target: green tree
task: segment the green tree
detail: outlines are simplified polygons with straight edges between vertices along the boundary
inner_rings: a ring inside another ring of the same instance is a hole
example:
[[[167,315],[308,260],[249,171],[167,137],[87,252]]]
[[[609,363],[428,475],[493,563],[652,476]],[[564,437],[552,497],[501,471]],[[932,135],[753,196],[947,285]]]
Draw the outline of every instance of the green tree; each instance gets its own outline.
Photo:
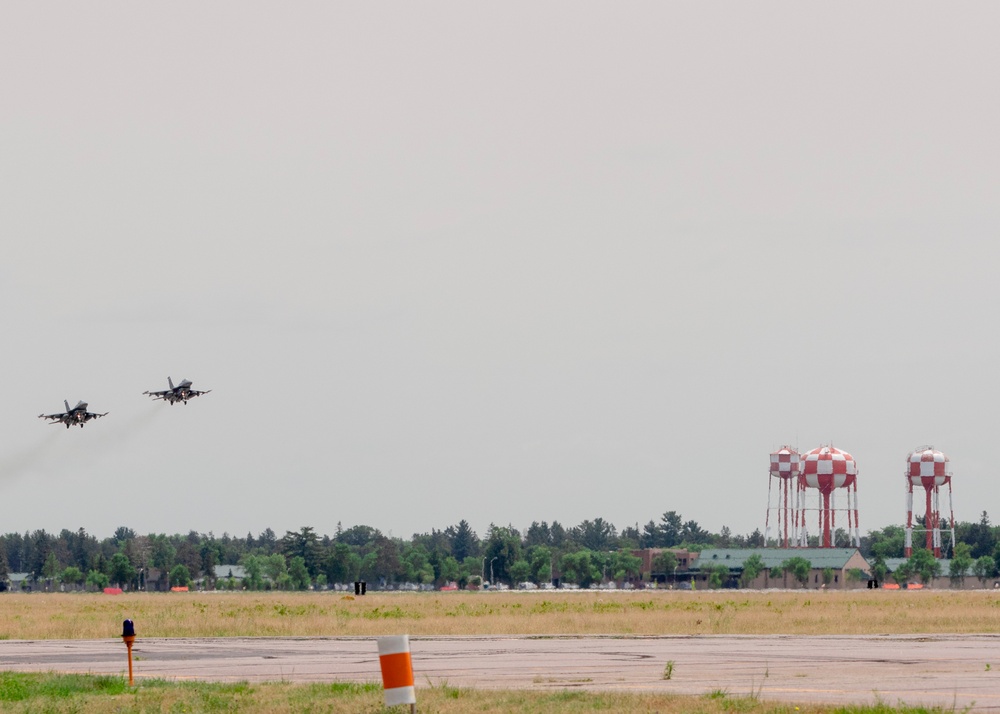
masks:
[[[555,555],[553,549],[544,545],[536,545],[527,550],[526,558],[530,566],[530,573],[527,579],[537,584],[546,582],[550,582],[554,575],[555,565],[554,561]]]
[[[634,556],[627,550],[617,550],[611,554],[608,562],[609,572],[612,578],[615,582],[620,584],[627,580],[631,580],[638,577],[641,573],[642,562],[641,558]]]
[[[457,582],[461,576],[461,564],[453,556],[449,555],[441,559],[440,572],[440,576],[442,583]]]
[[[60,578],[63,583],[70,585],[76,585],[84,580],[84,574],[80,569],[74,566],[69,566],[63,570]]]
[[[782,562],[781,567],[783,571],[791,575],[795,581],[799,582],[803,587],[807,586],[810,573],[812,567],[810,561],[800,556],[795,556]]]
[[[169,585],[172,587],[188,587],[191,583],[191,575],[189,569],[184,564],[178,564],[169,572]]]
[[[457,526],[446,529],[445,533],[449,538],[451,542],[451,553],[454,558],[460,562],[469,557],[476,557],[479,553],[479,541],[475,533],[471,528],[467,521],[461,520]]]
[[[289,584],[289,579],[286,560],[284,555],[280,553],[274,553],[264,558],[262,564],[264,572],[272,585],[277,589],[286,589]]]
[[[941,566],[940,562],[936,559],[931,551],[925,548],[915,549],[908,562],[912,573],[918,575],[923,583],[930,584],[934,577],[940,574]]]
[[[996,564],[994,560],[991,556],[986,555],[976,559],[973,565],[973,572],[979,580],[981,584],[985,586],[986,580],[994,576],[996,569]]]
[[[956,524],[956,537],[958,541],[968,543],[971,548],[971,557],[976,558],[994,553],[998,545],[996,529],[991,526],[987,511],[982,511],[979,523],[964,523]]]
[[[872,563],[871,570],[872,575],[878,582],[884,582],[888,573],[888,568],[884,560],[880,558],[876,558]]]
[[[639,539],[639,548],[651,548],[658,547],[660,540],[660,535],[658,527],[655,521],[651,520],[643,526]]]
[[[846,571],[846,576],[849,581],[856,582],[862,582],[867,579],[867,575],[864,570],[857,568],[852,568]]]
[[[378,559],[378,555],[374,550],[364,553],[361,559],[358,571],[358,579],[366,581],[373,581],[377,580],[379,576],[376,567]]]
[[[617,533],[615,527],[599,517],[591,521],[587,519],[574,529],[575,539],[585,548],[594,552],[607,551],[617,546]]]
[[[949,564],[949,575],[952,585],[963,585],[965,577],[973,567],[974,563],[971,553],[971,548],[967,543],[960,542],[955,544],[953,556]]]
[[[674,547],[679,545],[682,541],[682,535],[684,527],[682,521],[682,517],[675,511],[668,511],[663,514],[660,524],[657,526],[655,547]]]
[[[759,554],[755,553],[744,559],[742,574],[740,576],[740,582],[742,587],[747,587],[756,580],[756,579],[766,568],[764,561]]]
[[[248,590],[260,590],[263,586],[263,564],[260,556],[249,554],[242,556],[240,563],[243,567],[245,572],[244,585]]]
[[[904,557],[905,529],[899,526],[891,525],[880,530],[870,531],[866,539],[867,543],[867,552],[874,558],[884,560],[888,558]]]
[[[319,572],[322,555],[322,550],[317,536],[312,527],[304,526],[297,532],[287,531],[281,542],[282,551],[288,560],[296,556],[302,557],[310,576],[314,576]]]
[[[399,543],[395,540],[387,537],[380,533],[377,533],[371,544],[371,554],[375,558],[371,561],[370,574],[364,577],[365,580],[375,580],[382,577],[388,582],[395,582],[401,573],[400,550]]]
[[[375,538],[381,534],[378,530],[368,526],[362,525],[358,525],[351,528],[338,532],[336,539],[338,541],[354,547],[362,547],[371,543]]]
[[[274,554],[278,544],[277,536],[272,529],[268,527],[264,531],[260,533],[256,541],[258,546],[263,554],[268,555]]]
[[[481,569],[483,562],[478,556],[470,556],[461,561],[460,568],[460,576],[458,582],[459,586],[463,588],[471,583],[477,586],[482,586]]]
[[[514,584],[518,584],[531,580],[531,565],[526,559],[520,559],[511,565],[510,572],[511,577]]]
[[[207,578],[214,579],[215,570],[215,566],[220,564],[221,545],[213,539],[209,533],[209,539],[202,541],[198,549],[200,560],[200,570]]]
[[[149,536],[150,544],[150,566],[164,572],[168,572],[175,564],[174,560],[176,555],[176,550],[166,535],[162,534],[153,534]]]
[[[521,545],[519,533],[511,527],[499,527],[491,524],[484,550],[486,576],[496,582],[511,582],[510,568],[517,560],[521,559]]]
[[[678,565],[678,561],[675,553],[669,550],[663,550],[654,557],[651,564],[651,576],[661,574],[665,576],[673,576]]]
[[[537,546],[546,546],[551,545],[551,533],[547,523],[534,521],[528,528],[525,533],[524,542],[525,547],[529,548]]]
[[[54,579],[58,576],[62,569],[54,552],[50,551],[46,557],[41,573],[44,579]]]
[[[593,583],[600,580],[602,573],[594,559],[594,554],[585,549],[563,555],[561,562],[562,577],[565,582],[575,583],[582,587],[588,587]]]
[[[9,575],[9,565],[5,547],[0,547],[0,591],[5,591]]]
[[[109,563],[109,569],[108,576],[110,581],[119,587],[126,588],[133,584],[137,576],[137,572],[135,568],[124,553],[118,552],[113,555]]]
[[[91,570],[87,575],[86,581],[87,585],[91,586],[96,590],[101,591],[109,586],[110,581],[106,574],[98,570]]]
[[[429,584],[434,582],[435,573],[430,560],[430,556],[425,547],[421,545],[408,545],[403,548],[401,563],[405,581],[420,584]]]
[[[123,526],[119,526],[115,531],[112,537],[117,547],[120,548],[127,542],[135,538],[136,534],[133,529]]]
[[[192,542],[190,536],[186,539],[176,544],[175,563],[185,565],[194,578],[201,572],[202,562],[201,554],[197,544]],[[194,538],[198,537],[198,533],[194,533]]]
[[[335,542],[330,549],[324,561],[323,569],[329,581],[333,583],[347,583],[355,581],[359,578],[359,572],[361,565],[361,557],[347,544],[343,542]]]
[[[694,520],[690,520],[684,523],[682,530],[682,543],[695,545],[697,544],[706,545],[711,543],[713,538],[711,533],[704,529]]]
[[[288,576],[290,587],[296,590],[308,590],[311,583],[311,579],[307,568],[305,559],[301,556],[297,555],[291,558],[288,565]]]
[[[891,576],[895,582],[902,586],[909,582],[914,573],[912,565],[909,560],[900,564],[892,571]]]
[[[712,589],[718,589],[722,587],[727,583],[730,576],[730,569],[726,566],[721,564],[717,564],[709,567],[706,571],[708,587]]]

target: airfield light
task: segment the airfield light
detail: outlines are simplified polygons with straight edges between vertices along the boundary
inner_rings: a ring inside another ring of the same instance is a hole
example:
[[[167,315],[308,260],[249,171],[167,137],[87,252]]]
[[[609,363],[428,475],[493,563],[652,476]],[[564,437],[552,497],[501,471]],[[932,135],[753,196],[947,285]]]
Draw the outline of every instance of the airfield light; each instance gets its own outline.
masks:
[[[129,686],[133,686],[134,683],[133,674],[132,647],[136,637],[135,633],[134,622],[130,619],[125,619],[123,622],[122,638],[127,648],[128,660]]]

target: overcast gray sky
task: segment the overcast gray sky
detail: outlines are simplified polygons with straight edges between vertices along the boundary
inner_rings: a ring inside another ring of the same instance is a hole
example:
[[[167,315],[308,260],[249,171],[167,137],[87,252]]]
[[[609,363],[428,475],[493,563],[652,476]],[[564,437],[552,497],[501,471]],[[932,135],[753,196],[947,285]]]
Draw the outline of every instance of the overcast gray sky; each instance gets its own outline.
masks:
[[[930,443],[950,455],[958,520],[996,514],[997,336],[995,310],[1000,227],[1000,11],[994,3],[574,2],[5,4],[0,30],[0,321],[4,383],[0,423],[0,532],[83,527],[102,538],[121,524],[145,532],[253,533],[367,524],[401,537],[467,520],[481,535],[489,525],[606,518],[620,528],[676,511],[713,531],[764,529],[770,451],[788,442],[804,451],[831,442],[858,460],[861,532],[905,521],[903,467],[909,450]],[[47,425],[35,415],[61,410],[63,398],[111,414],[81,430]],[[213,392],[182,407],[150,402],[141,392],[165,388],[168,375]]]

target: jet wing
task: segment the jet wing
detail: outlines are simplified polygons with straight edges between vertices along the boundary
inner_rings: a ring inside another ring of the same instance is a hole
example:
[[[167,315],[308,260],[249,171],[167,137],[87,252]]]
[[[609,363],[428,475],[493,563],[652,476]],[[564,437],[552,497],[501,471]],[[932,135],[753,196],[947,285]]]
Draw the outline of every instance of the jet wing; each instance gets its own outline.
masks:
[[[66,413],[60,413],[47,415],[42,414],[38,415],[38,418],[42,418],[56,420],[60,420],[67,416]]]
[[[94,413],[86,412],[85,415],[86,419],[99,418],[107,415],[109,413]]]
[[[167,394],[173,393],[169,390],[162,391],[146,391],[142,393],[152,397],[155,399],[165,399]]]
[[[196,390],[190,390],[189,395],[193,397],[200,396],[204,394],[206,394],[212,391],[213,390],[206,390],[202,391]]]

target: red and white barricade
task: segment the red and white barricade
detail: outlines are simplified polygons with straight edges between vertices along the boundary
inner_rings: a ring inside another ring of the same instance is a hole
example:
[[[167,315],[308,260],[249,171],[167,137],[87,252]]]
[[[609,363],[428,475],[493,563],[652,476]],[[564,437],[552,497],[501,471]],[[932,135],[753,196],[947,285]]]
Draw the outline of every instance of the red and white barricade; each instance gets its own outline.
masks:
[[[406,704],[415,705],[416,701],[413,674],[408,635],[377,638],[378,650],[384,690],[384,698],[386,706],[392,706]]]

